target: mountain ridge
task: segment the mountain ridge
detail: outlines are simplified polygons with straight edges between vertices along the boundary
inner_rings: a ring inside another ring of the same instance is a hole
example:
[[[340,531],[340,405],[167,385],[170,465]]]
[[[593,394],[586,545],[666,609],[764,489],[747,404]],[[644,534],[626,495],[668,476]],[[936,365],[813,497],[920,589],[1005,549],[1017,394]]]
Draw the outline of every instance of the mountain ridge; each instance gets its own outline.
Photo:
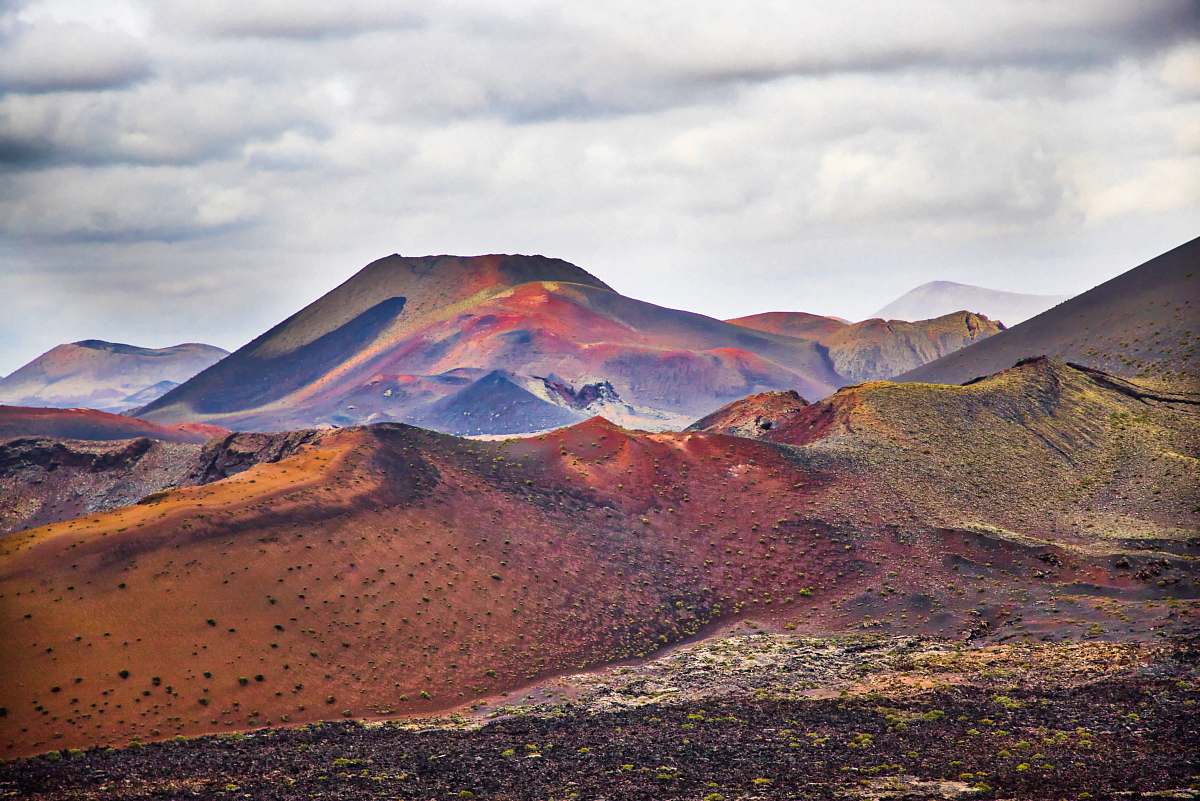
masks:
[[[802,312],[772,312],[735,319],[728,322],[752,329],[794,337],[817,343],[825,348],[834,370],[849,383],[890,378],[1004,330],[1004,324],[990,320],[987,316],[968,311],[955,311],[936,318],[912,321],[873,318],[854,323]]]

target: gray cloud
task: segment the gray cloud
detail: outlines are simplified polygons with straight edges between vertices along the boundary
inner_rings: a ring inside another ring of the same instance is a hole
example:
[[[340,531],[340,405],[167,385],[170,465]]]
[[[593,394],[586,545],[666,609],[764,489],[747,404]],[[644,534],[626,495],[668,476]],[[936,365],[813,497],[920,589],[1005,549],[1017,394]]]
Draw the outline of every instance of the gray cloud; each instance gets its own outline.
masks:
[[[383,253],[535,251],[574,260],[631,295],[726,317],[780,306],[856,317],[918,283],[939,277],[1039,292],[1076,292],[1194,235],[1200,209],[1200,14],[1192,2],[998,3],[976,8],[935,0],[895,6],[847,0],[834,10],[801,4],[653,3],[452,2],[438,6],[357,2],[182,2],[44,0],[0,7],[0,35],[19,46],[0,49],[0,292],[7,302],[0,328],[0,373],[60,341],[88,336],[160,344],[194,338],[233,348]]]
[[[150,77],[151,69],[145,53],[136,38],[113,32],[101,32],[78,23],[30,25],[9,24],[0,36],[0,94],[15,92],[27,93],[84,92],[125,87]]]
[[[163,27],[188,30],[219,37],[308,40],[341,38],[374,31],[419,28],[425,24],[424,4],[405,2],[381,2],[369,0],[344,0],[334,3],[311,0],[262,0],[252,3],[236,0],[210,0],[204,3],[173,0],[164,0],[155,4],[155,11]]]

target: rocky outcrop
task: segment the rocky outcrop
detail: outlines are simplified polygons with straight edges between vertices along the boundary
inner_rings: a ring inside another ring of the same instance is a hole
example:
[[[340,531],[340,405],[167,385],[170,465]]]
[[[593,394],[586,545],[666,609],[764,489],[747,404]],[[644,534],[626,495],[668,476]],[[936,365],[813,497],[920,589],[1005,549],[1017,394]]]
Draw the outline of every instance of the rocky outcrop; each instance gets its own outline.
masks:
[[[277,462],[292,455],[305,446],[319,441],[326,432],[319,430],[301,430],[274,434],[248,433],[233,433],[219,440],[213,440],[204,446],[198,455],[195,466],[188,474],[185,480],[187,484],[204,484],[224,478],[264,462]]]
[[[622,403],[620,396],[611,383],[606,380],[583,384],[577,390],[570,384],[553,376],[543,377],[534,376],[543,382],[547,393],[554,400],[572,408],[582,410],[591,408],[598,404]]]
[[[734,402],[723,407],[687,427],[685,431],[700,431],[752,438],[763,438],[785,421],[810,405],[795,390],[789,391],[760,393]]]
[[[272,434],[234,433],[204,444],[165,442],[143,437],[133,439],[101,441],[24,438],[0,443],[0,534],[7,533],[132,504],[149,496],[157,496],[172,488],[212,483],[263,462],[276,462],[321,439],[323,431],[309,430]]]

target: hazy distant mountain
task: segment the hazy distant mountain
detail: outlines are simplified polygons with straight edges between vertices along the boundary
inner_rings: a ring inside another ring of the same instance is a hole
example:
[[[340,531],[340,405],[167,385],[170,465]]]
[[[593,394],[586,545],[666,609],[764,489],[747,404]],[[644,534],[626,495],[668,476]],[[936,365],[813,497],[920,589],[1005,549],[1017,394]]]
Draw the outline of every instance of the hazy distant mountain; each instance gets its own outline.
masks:
[[[1200,315],[1200,237],[1178,247],[1002,333],[904,374],[899,380],[959,383],[994,372],[1025,357],[1046,355],[1125,376],[1143,376],[1195,383],[1200,372],[1200,354],[1196,346]]]
[[[214,366],[145,407],[138,413],[158,422],[204,420],[250,430],[397,421],[465,433],[513,433],[535,430],[599,412],[529,379],[552,376],[564,387],[607,387],[602,394],[620,400],[610,410],[632,424],[660,428],[682,424],[737,397],[765,390],[792,389],[820,398],[846,383],[814,342],[752,330],[693,313],[664,308],[622,296],[579,267],[558,259],[514,255],[405,257],[394,255],[373,262],[340,286]]]
[[[990,289],[947,281],[934,281],[916,287],[880,309],[871,316],[882,319],[923,320],[938,317],[960,310],[971,310],[1011,327],[1066,300],[1069,296],[1027,294]]]
[[[728,321],[744,327],[792,336],[816,342],[825,349],[835,371],[846,380],[852,382],[892,378],[1004,330],[1004,326],[982,315],[959,310],[937,318],[917,321],[870,319],[856,323],[800,312],[771,312]]]
[[[228,355],[226,351],[207,344],[187,343],[159,349],[146,348],[97,340],[85,340],[56,346],[0,381],[0,403],[27,406],[58,407],[86,407],[112,411],[123,411],[148,402]]]

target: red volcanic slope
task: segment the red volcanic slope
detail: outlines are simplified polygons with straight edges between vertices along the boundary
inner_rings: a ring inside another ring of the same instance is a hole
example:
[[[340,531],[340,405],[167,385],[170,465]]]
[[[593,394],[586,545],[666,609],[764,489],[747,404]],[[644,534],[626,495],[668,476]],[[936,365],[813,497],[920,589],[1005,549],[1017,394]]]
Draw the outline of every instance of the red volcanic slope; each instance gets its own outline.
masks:
[[[143,437],[169,442],[203,443],[214,437],[227,435],[230,431],[219,426],[197,423],[173,425],[160,425],[135,418],[87,409],[70,409],[0,406],[0,441],[26,437],[42,437],[58,439],[97,440],[117,440]]]
[[[814,343],[750,330],[699,315],[667,309],[621,296],[577,267],[557,260],[519,256],[403,258],[396,256],[371,264],[347,283],[213,367],[141,411],[149,419],[161,421],[203,419],[238,428],[280,429],[315,425],[432,419],[431,406],[462,387],[441,378],[481,377],[498,370],[520,376],[546,376],[576,386],[609,380],[623,403],[644,411],[646,425],[681,424],[731,399],[760,390],[793,388],[819,398],[843,382]]]
[[[1190,466],[1159,458],[1162,452],[1196,452],[1195,407],[1167,400],[1149,406],[1135,391],[1058,365],[1028,365],[972,387],[877,384],[839,392],[831,408],[857,404],[803,447],[707,433],[636,434],[596,419],[537,437],[499,442],[468,441],[394,424],[333,432],[298,454],[209,485],[173,491],[154,501],[0,539],[0,624],[12,645],[0,670],[0,753],[14,755],[47,749],[331,718],[388,716],[447,709],[557,672],[645,654],[742,616],[812,630],[923,631],[970,638],[1099,630],[1114,636],[1188,624],[1189,604],[1200,592],[1181,532],[1196,525]],[[927,442],[928,420],[962,413],[963,428]],[[1137,472],[1113,474],[1109,459],[1120,450]],[[971,435],[969,410],[985,425]]]
[[[501,363],[509,372],[540,375],[556,374],[573,383],[590,376],[606,377],[625,401],[660,409],[693,411],[711,408],[715,399],[739,396],[759,388],[797,385],[814,395],[826,395],[837,381],[814,348],[779,338],[752,334],[702,316],[668,310],[622,297],[609,291],[578,285],[533,282],[499,293],[467,311],[417,330],[406,341],[363,364],[363,373],[397,372],[400,365],[428,374],[440,374],[458,367],[483,369]]]

